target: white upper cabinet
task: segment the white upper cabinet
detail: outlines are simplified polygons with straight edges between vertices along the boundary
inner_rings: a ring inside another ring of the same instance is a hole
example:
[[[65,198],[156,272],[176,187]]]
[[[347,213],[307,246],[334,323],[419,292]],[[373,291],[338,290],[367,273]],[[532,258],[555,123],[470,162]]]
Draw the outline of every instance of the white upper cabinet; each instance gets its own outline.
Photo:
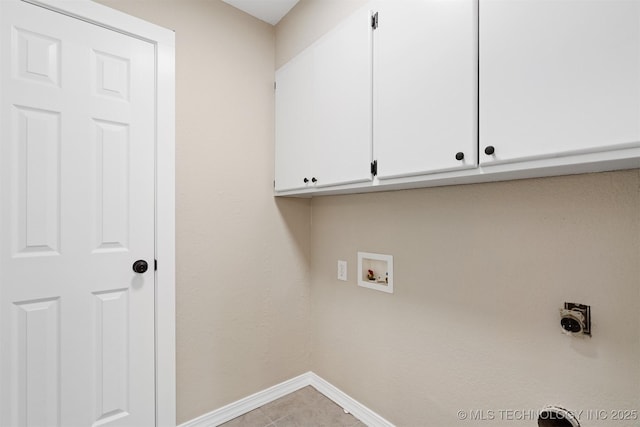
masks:
[[[275,185],[276,191],[283,191],[372,181],[370,168],[372,136],[371,94],[372,78],[371,64],[372,44],[371,14],[368,9],[359,11],[276,72],[276,146]]]
[[[328,33],[276,72],[276,156],[275,189],[278,195],[331,194],[481,182],[633,168],[640,168],[640,0],[374,0]],[[371,161],[377,166],[377,176],[372,175]]]
[[[314,102],[316,121],[313,168],[317,181],[316,186],[324,186],[371,181],[372,123],[371,107],[372,103],[372,32],[370,24],[371,16],[370,10],[366,9],[358,12],[337,28],[324,37],[314,46],[315,66]]]
[[[477,167],[477,125],[478,13],[477,0],[387,0],[377,2],[375,9],[378,13],[378,26],[374,33],[374,156],[377,161],[379,179],[426,174],[443,171]]]
[[[275,169],[275,191],[284,191],[305,188],[311,180],[311,155],[314,123],[313,98],[314,89],[312,78],[314,71],[312,51],[307,50],[279,69],[276,74],[275,116],[276,120]]]
[[[535,0],[480,0],[480,163],[486,165],[580,154],[640,146],[640,2],[612,0],[588,1],[564,0],[545,1]]]

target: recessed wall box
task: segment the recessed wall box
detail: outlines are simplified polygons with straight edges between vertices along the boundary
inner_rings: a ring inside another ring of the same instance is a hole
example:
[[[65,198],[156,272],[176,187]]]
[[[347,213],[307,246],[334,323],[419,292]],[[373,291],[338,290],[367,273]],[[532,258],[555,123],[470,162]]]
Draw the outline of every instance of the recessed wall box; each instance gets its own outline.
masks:
[[[367,288],[389,293],[393,293],[393,258],[391,255],[379,254],[364,252],[358,252],[358,285]]]

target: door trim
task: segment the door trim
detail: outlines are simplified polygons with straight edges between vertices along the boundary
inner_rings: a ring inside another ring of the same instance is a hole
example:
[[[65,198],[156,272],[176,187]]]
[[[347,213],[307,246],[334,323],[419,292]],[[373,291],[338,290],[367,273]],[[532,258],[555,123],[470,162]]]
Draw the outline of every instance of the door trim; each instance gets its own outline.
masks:
[[[156,427],[176,427],[175,324],[175,35],[172,31],[89,0],[20,0],[45,8],[150,42],[155,46],[156,58],[156,92],[155,137],[156,142],[155,195],[155,254],[158,264],[155,279],[155,333]]]

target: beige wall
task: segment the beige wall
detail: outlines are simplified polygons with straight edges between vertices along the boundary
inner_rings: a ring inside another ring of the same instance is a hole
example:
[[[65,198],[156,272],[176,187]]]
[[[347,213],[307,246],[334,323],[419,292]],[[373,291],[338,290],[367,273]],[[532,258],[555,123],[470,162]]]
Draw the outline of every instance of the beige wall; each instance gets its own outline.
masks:
[[[361,195],[313,198],[311,249],[313,354],[312,370],[399,426],[464,426],[456,417],[457,410],[538,409],[548,404],[559,404],[574,410],[603,409],[637,409],[640,392],[640,265],[640,173],[633,171]],[[390,295],[356,286],[356,251],[375,252],[394,255],[394,294]],[[593,312],[593,339],[573,339],[560,333],[558,310],[565,301],[590,304]],[[340,258],[349,262],[349,282],[336,281],[336,261]],[[614,426],[636,424],[611,421],[585,425]],[[514,425],[505,420],[485,425]]]
[[[399,426],[536,426],[531,414],[522,422],[508,421],[509,414],[498,410],[536,410],[547,404],[563,405],[574,410],[639,409],[640,387],[640,173],[636,170],[619,172],[382,193],[313,198],[311,205],[312,370]],[[343,6],[323,0],[303,0],[276,28],[276,63],[280,66],[362,2],[345,2]],[[356,254],[359,250],[394,255],[395,294],[390,295],[356,286]],[[574,339],[560,333],[558,310],[565,301],[590,304],[593,312],[593,339]],[[459,421],[457,410],[495,410],[493,421]],[[630,426],[638,422],[589,420],[583,413],[583,425]],[[348,282],[336,281],[336,261],[348,260]],[[336,18],[331,22],[314,20],[317,15]]]
[[[309,200],[273,199],[273,128],[274,28],[219,1],[209,0],[100,0],[105,4],[176,31],[177,77],[177,368],[178,421],[183,422],[304,372],[309,369],[309,281],[308,270],[309,226]]]

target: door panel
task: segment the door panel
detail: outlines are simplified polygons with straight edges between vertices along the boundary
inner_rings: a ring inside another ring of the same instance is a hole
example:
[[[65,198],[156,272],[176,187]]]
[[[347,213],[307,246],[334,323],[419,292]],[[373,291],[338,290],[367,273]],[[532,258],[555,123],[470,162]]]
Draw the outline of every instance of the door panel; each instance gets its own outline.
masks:
[[[14,45],[12,50],[13,56],[12,62],[15,71],[15,75],[27,80],[32,80],[56,86],[60,86],[60,53],[61,41],[36,32],[33,32],[14,27],[13,32],[13,41]]]
[[[94,252],[107,251],[127,251],[129,236],[129,214],[128,210],[129,188],[128,164],[130,163],[129,154],[129,128],[127,124],[94,120],[95,130],[94,148],[96,153],[95,166],[97,174],[95,191],[97,195],[97,213],[95,222],[97,238]]]
[[[131,264],[140,258],[154,265],[154,113],[155,109],[154,46],[144,41],[16,0],[0,1],[0,228],[0,251],[0,426],[146,426],[155,424],[154,359],[154,274],[152,268],[142,275],[132,272]]]
[[[372,42],[370,22],[371,16],[370,11],[364,9],[357,12],[279,69],[276,73],[276,112],[275,191],[283,191],[372,181],[370,169],[372,129],[371,96],[372,74],[371,70]]]
[[[275,150],[275,190],[282,191],[304,188],[311,185],[311,158],[310,154],[314,141],[314,124],[313,87],[314,57],[311,50],[307,50],[276,71],[275,122],[276,145]]]
[[[371,96],[372,80],[371,64],[372,58],[371,13],[368,9],[358,11],[326,35],[313,46],[314,62],[314,140],[311,165],[313,171],[312,175],[317,178],[317,187],[372,181],[372,176],[370,171],[372,135],[372,125]]]
[[[128,368],[127,364],[129,351],[128,334],[130,327],[128,319],[129,299],[129,289],[117,289],[94,293],[96,335],[95,346],[96,364],[96,410],[95,417],[98,424],[109,419],[120,418],[126,416],[130,409],[129,392],[130,388]]]
[[[14,256],[37,255],[58,255],[60,235],[60,132],[61,120],[59,112],[48,111],[14,105],[12,117],[14,160],[11,164],[11,170],[15,185],[11,201],[16,210],[13,215],[14,249]]]
[[[606,150],[640,145],[640,2],[623,0],[576,1],[572,0],[541,1],[537,0],[480,0],[480,161],[482,165]],[[483,149],[493,145],[495,153],[487,156]]]
[[[60,351],[61,347],[60,338],[60,298],[49,298],[14,303],[12,309],[13,338],[9,345],[13,346],[16,357],[16,362],[13,381],[16,393],[12,397],[12,406],[17,410],[16,425],[45,426],[53,426],[58,425],[60,414],[59,400],[60,396]]]
[[[423,174],[441,171],[477,167],[477,0],[395,0],[378,2],[378,27],[374,32],[374,156],[378,163],[378,178],[382,179]],[[465,156],[461,161],[455,158],[459,151]]]

